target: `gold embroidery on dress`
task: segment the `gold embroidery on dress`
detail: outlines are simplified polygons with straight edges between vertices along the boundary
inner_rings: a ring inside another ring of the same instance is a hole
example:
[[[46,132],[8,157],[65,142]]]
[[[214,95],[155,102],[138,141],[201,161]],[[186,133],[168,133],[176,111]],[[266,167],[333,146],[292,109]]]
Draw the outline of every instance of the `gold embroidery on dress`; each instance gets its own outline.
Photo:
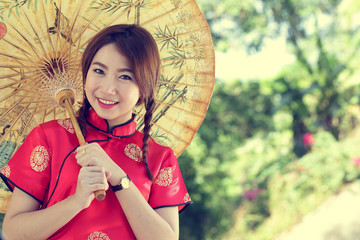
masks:
[[[141,162],[142,160],[142,152],[140,148],[140,147],[133,143],[131,143],[126,146],[124,151],[127,156],[132,159],[138,162]]]
[[[41,172],[45,170],[49,163],[49,154],[47,150],[44,146],[38,145],[40,146],[35,147],[31,154],[30,159],[30,164],[33,170],[34,170],[37,172]]]
[[[7,163],[1,170],[0,172],[8,178],[10,177],[11,171],[10,167]]]
[[[100,231],[97,231],[92,233],[88,236],[88,240],[110,240],[110,239],[107,234]]]
[[[64,128],[69,132],[73,134],[75,132],[71,121],[70,119],[59,119],[58,122],[58,124]]]
[[[161,186],[166,186],[170,185],[173,181],[173,172],[175,169],[175,167],[166,167],[162,169],[161,169],[154,182],[158,185]]]
[[[187,192],[184,197],[184,202],[190,202],[191,200],[190,196]]]

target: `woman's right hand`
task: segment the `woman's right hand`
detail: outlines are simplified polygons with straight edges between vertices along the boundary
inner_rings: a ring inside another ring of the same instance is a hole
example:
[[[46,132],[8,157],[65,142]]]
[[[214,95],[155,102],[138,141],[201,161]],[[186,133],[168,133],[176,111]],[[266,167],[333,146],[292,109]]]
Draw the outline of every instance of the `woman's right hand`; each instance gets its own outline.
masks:
[[[77,185],[75,194],[73,196],[76,202],[82,210],[89,207],[95,196],[94,192],[100,190],[105,190],[106,191],[109,187],[106,174],[104,168],[99,166],[83,166],[80,170],[78,177]]]

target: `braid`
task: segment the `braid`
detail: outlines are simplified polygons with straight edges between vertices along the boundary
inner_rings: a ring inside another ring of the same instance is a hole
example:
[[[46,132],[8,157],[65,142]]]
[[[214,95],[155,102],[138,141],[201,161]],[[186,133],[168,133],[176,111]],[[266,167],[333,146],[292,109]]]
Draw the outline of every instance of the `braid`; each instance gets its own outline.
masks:
[[[81,131],[84,137],[85,137],[86,128],[86,124],[87,114],[90,107],[90,103],[88,101],[86,97],[84,99],[83,105],[79,108],[78,113],[79,118],[78,120]]]
[[[143,160],[145,164],[147,172],[147,174],[150,180],[153,180],[153,175],[148,165],[147,157],[147,153],[149,148],[148,142],[150,138],[150,134],[151,124],[152,117],[155,106],[154,98],[151,96],[146,100],[145,101],[145,106],[146,112],[144,116],[144,125],[143,134],[144,132],[143,143],[142,152]]]

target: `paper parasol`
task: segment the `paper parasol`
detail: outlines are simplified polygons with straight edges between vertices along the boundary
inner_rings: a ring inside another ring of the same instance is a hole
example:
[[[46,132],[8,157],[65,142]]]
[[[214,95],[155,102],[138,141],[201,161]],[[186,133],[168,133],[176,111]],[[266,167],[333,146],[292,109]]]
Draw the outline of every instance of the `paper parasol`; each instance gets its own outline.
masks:
[[[209,26],[194,0],[89,0],[40,0],[4,1],[0,0],[0,163],[0,167],[4,166],[32,129],[38,124],[51,120],[69,117],[68,113],[55,101],[57,90],[67,88],[73,90],[75,94],[74,109],[79,109],[83,96],[80,62],[81,56],[90,38],[106,26],[123,23],[140,25],[145,28],[152,34],[158,45],[162,62],[162,73],[158,86],[156,98],[157,103],[153,118],[152,137],[161,144],[170,146],[178,156],[189,145],[205,116],[212,95],[214,84],[214,70],[215,58]],[[136,109],[138,128],[141,132],[143,125],[142,119],[145,112],[141,106]]]

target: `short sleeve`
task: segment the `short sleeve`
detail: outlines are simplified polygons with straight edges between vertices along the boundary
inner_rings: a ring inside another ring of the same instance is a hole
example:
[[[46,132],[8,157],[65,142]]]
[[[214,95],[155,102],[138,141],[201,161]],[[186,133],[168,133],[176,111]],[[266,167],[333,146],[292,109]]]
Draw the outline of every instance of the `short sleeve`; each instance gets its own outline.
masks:
[[[187,206],[191,204],[191,199],[188,193],[181,174],[177,160],[176,156],[171,149],[165,156],[164,160],[156,176],[152,185],[151,190],[149,201],[150,206],[154,209],[173,206],[178,206],[180,212],[184,210]]]
[[[31,196],[41,203],[42,203],[46,192],[47,192],[50,179],[50,166],[51,153],[47,144],[46,139],[40,126],[36,126],[27,137],[24,142],[9,161],[8,164],[3,167],[0,172],[7,185],[12,192],[15,186]]]

